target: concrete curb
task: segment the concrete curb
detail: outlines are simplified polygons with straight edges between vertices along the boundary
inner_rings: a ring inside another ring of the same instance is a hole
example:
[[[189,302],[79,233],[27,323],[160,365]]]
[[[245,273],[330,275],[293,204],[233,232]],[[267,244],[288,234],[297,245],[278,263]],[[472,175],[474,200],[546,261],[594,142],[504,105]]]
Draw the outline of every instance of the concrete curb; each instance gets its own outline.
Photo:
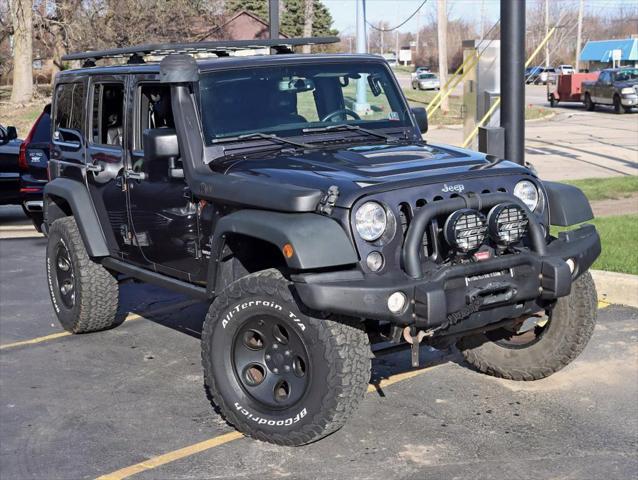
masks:
[[[638,308],[638,275],[635,275],[597,270],[590,270],[596,286],[599,300],[609,303],[615,304],[619,304]]]

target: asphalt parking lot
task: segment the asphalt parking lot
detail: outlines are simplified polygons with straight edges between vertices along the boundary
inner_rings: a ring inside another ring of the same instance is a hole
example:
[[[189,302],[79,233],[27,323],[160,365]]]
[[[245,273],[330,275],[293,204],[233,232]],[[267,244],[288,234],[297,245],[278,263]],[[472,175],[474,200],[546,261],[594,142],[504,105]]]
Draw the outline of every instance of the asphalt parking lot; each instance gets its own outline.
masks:
[[[50,305],[44,273],[44,238],[0,238],[0,477],[4,479],[104,479],[301,478],[471,478],[504,479],[519,478],[634,479],[638,474],[638,310],[602,304],[596,333],[582,356],[565,370],[540,382],[519,383],[489,378],[467,368],[456,353],[423,351],[427,367],[410,370],[407,350],[374,359],[371,386],[362,406],[343,429],[322,441],[306,447],[286,448],[242,438],[214,412],[205,394],[199,356],[199,332],[207,306],[148,285],[124,284],[121,288],[123,325],[107,332],[75,336],[62,334]]]

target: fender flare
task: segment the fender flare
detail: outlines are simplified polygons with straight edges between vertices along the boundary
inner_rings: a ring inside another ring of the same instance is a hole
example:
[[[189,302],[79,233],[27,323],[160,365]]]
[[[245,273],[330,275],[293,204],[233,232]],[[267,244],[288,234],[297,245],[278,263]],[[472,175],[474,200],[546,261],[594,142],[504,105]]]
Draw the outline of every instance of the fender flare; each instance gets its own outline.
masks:
[[[285,244],[291,244],[294,252],[291,258],[285,258],[288,267],[297,270],[307,270],[356,264],[359,259],[354,247],[340,224],[331,218],[314,213],[285,213],[247,209],[238,211],[222,217],[215,227],[211,245],[211,254],[208,273],[208,289],[213,290],[216,282],[218,261],[224,248],[226,234],[238,234],[263,240],[275,245],[280,252]]]
[[[47,226],[60,216],[53,214],[51,219],[49,209],[51,208],[50,204],[56,204],[51,197],[55,197],[60,198],[66,201],[70,207],[89,255],[92,257],[104,257],[109,256],[109,252],[106,240],[89,194],[84,184],[67,178],[57,178],[47,183],[44,189],[44,216]]]
[[[566,227],[584,222],[593,219],[594,217],[590,204],[587,198],[581,190],[575,186],[554,182],[548,182],[546,180],[543,184],[547,193],[550,221],[551,225]]]

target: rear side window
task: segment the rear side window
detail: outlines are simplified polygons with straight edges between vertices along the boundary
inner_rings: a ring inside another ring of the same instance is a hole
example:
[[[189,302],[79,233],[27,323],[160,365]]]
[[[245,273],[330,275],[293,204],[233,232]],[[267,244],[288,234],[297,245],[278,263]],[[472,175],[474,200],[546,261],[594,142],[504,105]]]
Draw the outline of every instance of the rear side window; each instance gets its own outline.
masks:
[[[55,130],[62,128],[73,129],[83,133],[84,129],[84,98],[85,88],[83,83],[70,83],[68,84],[62,84],[57,87],[55,100],[56,110],[54,121],[54,126]]]
[[[51,138],[51,127],[50,108],[46,107],[39,120],[35,126],[32,138],[32,143],[49,143]]]
[[[91,140],[93,144],[122,146],[124,111],[124,86],[120,83],[105,83],[103,84],[96,84],[93,91],[91,123]]]

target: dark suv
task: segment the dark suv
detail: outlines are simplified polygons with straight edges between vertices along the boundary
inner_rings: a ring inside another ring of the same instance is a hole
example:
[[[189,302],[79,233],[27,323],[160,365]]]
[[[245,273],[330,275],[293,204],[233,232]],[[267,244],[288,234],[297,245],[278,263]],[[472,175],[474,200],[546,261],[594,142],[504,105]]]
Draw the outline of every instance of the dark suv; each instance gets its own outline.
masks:
[[[119,275],[161,285],[211,302],[202,332],[202,357],[206,384],[219,411],[242,432],[262,440],[288,445],[308,444],[340,428],[362,399],[370,377],[370,337],[412,343],[412,363],[418,367],[419,342],[443,349],[456,344],[469,363],[484,373],[517,380],[541,379],[564,367],[582,351],[594,330],[597,296],[588,269],[601,251],[595,227],[586,225],[551,236],[550,225],[571,226],[593,218],[587,199],[575,187],[540,181],[530,169],[476,152],[424,142],[427,120],[424,109],[410,109],[387,63],[381,57],[364,55],[294,55],[291,48],[306,43],[326,43],[335,39],[290,39],[285,40],[145,46],[69,55],[64,60],[85,60],[84,68],[64,71],[57,77],[52,112],[51,180],[45,188],[45,226],[48,232],[47,271],[52,301],[63,328],[75,333],[102,330],[116,325]],[[277,55],[229,56],[238,49],[271,48]],[[99,67],[94,63],[108,56],[130,58],[127,65]],[[204,51],[217,57],[195,59]],[[161,63],[142,62],[160,56]]]

